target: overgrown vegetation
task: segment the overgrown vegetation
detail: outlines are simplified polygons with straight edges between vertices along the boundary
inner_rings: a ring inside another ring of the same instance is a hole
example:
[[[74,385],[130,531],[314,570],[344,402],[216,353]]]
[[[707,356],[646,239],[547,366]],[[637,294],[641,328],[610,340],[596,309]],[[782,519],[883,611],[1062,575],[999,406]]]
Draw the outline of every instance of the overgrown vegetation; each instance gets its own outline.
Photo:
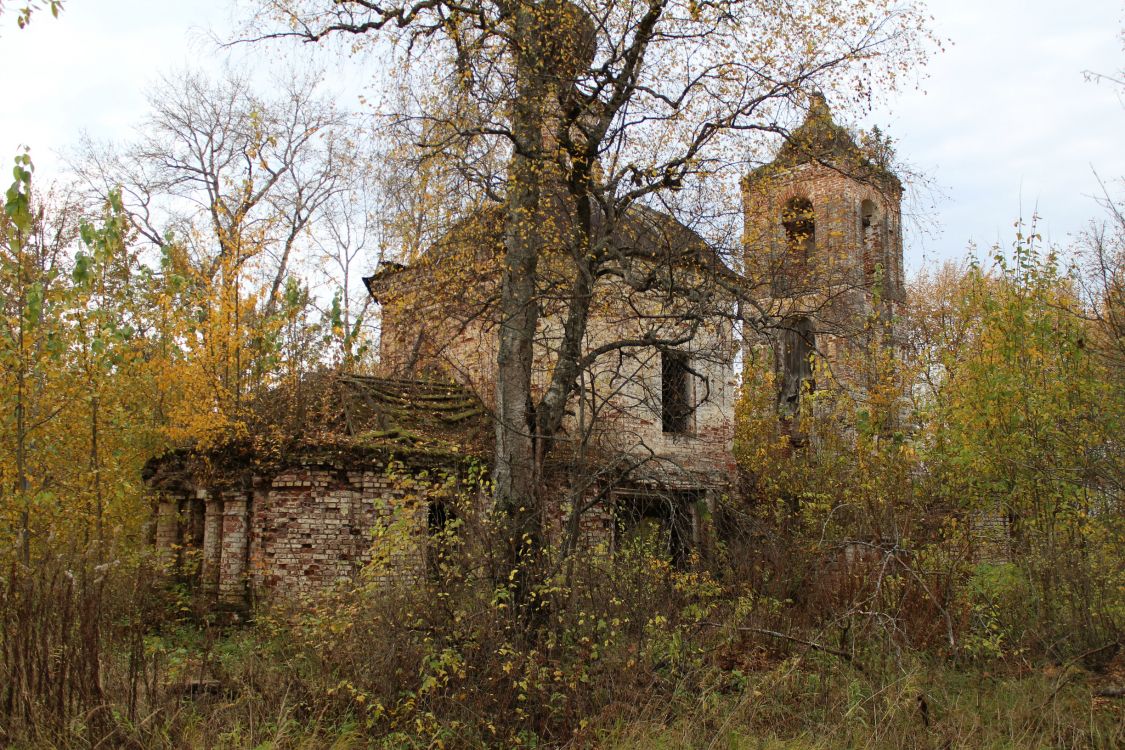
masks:
[[[891,356],[878,325],[837,364],[861,372],[868,387],[855,392],[827,387],[808,393],[791,421],[778,421],[770,368],[748,371],[736,452],[744,468],[744,495],[723,502],[716,549],[678,569],[651,537],[616,551],[581,549],[533,594],[538,614],[528,620],[514,607],[495,528],[466,501],[443,537],[430,579],[399,587],[375,582],[399,545],[416,543],[406,525],[374,530],[382,550],[359,585],[265,607],[246,626],[226,627],[187,588],[169,587],[164,561],[144,550],[140,496],[106,495],[101,529],[88,482],[61,483],[29,504],[28,558],[19,532],[8,538],[0,601],[3,732],[14,746],[424,747],[531,746],[603,747],[1117,747],[1125,740],[1120,699],[1122,601],[1122,457],[1116,442],[1123,411],[1110,311],[1120,304],[1119,286],[1090,299],[1029,236],[989,267],[947,268],[916,281],[902,326],[907,356]],[[104,229],[83,228],[84,252],[67,265],[80,310],[86,297],[84,280],[113,236],[112,209]],[[89,373],[86,347],[58,348],[54,366]],[[80,456],[112,444],[94,441],[82,408]],[[87,509],[76,518],[41,513],[35,505]],[[60,310],[57,334],[83,335]],[[122,356],[112,363],[121,376],[143,368]],[[119,338],[137,347],[144,337]]]
[[[921,592],[875,566],[820,576],[814,590],[846,599],[782,600],[757,591],[755,586],[713,576],[699,560],[694,570],[676,571],[653,548],[641,546],[616,555],[583,557],[569,586],[557,581],[542,593],[543,613],[533,634],[513,610],[509,590],[466,572],[476,553],[454,551],[445,559],[440,579],[406,587],[360,586],[262,610],[252,624],[225,630],[192,610],[190,597],[166,589],[146,565],[120,564],[97,579],[72,580],[80,560],[38,560],[33,578],[12,571],[4,578],[4,670],[13,692],[4,698],[6,740],[18,747],[119,745],[142,747],[702,747],[1118,747],[1124,738],[1120,700],[1096,695],[1115,684],[1101,664],[1074,657],[1060,662],[1028,649],[980,650],[971,639],[992,637],[992,622],[978,617],[980,577],[951,588],[945,605],[958,611],[955,635],[964,646],[951,653]],[[893,594],[871,595],[876,581]]]
[[[164,561],[146,551],[139,465],[160,441],[185,428],[208,440],[215,423],[176,419],[193,388],[222,387],[230,370],[169,345],[179,336],[171,297],[186,288],[173,259],[150,271],[127,248],[128,230],[113,199],[99,221],[68,224],[69,214],[33,209],[29,164],[21,157],[4,218],[6,420],[3,460],[7,540],[0,589],[0,709],[5,742],[19,746],[443,746],[919,746],[1116,747],[1124,736],[1119,695],[1124,602],[1121,421],[1121,247],[1104,231],[1089,248],[1103,272],[1095,276],[1063,271],[1028,235],[989,266],[949,267],[916,280],[899,329],[901,357],[888,348],[878,319],[834,362],[866,385],[860,390],[826,387],[806,394],[797,415],[778,421],[772,367],[748,368],[736,452],[744,471],[743,494],[722,504],[717,549],[679,569],[652,543],[614,551],[581,549],[533,591],[534,617],[514,608],[497,530],[467,511],[449,531],[437,575],[416,585],[366,584],[260,610],[250,625],[229,629],[198,608],[193,591],[168,587]],[[407,529],[377,529],[382,549],[413,542]],[[229,426],[235,412],[199,411]]]

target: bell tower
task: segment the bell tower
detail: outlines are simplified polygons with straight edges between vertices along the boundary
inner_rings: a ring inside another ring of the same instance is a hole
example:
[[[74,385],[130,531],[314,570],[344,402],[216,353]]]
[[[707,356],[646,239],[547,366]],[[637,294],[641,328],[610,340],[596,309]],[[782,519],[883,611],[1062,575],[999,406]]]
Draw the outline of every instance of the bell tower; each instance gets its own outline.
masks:
[[[844,353],[877,335],[885,345],[895,343],[894,321],[896,309],[903,299],[901,212],[902,185],[894,174],[864,151],[844,128],[835,123],[823,95],[813,93],[805,121],[791,134],[773,161],[751,172],[743,181],[745,266],[756,302],[757,325],[772,339],[781,411],[790,413],[797,407],[801,394],[815,387],[813,358],[824,357],[835,379],[858,380],[861,374],[850,370]]]

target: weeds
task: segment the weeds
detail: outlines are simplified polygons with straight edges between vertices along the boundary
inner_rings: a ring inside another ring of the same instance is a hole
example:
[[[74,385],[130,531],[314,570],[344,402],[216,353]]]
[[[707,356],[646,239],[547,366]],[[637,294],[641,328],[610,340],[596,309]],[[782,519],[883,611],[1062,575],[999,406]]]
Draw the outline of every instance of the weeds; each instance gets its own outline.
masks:
[[[450,540],[438,566],[423,580],[391,584],[376,574],[358,585],[263,605],[249,624],[220,628],[193,592],[168,585],[156,560],[136,556],[99,564],[84,555],[43,557],[30,567],[9,563],[0,590],[3,740],[15,747],[431,748],[436,747],[809,748],[1118,747],[1125,739],[1121,700],[1094,697],[1101,681],[1119,679],[1121,657],[1075,658],[1059,663],[1023,635],[1033,629],[1023,578],[1007,567],[979,568],[965,577],[942,571],[926,555],[854,557],[851,564],[817,565],[813,547],[797,546],[790,552],[729,537],[724,555],[679,567],[642,544],[609,553],[588,549],[535,594],[541,611],[531,632],[512,610],[508,590],[479,572],[480,542]],[[776,597],[810,581],[816,584],[796,597]],[[734,572],[748,566],[760,575],[745,579]]]

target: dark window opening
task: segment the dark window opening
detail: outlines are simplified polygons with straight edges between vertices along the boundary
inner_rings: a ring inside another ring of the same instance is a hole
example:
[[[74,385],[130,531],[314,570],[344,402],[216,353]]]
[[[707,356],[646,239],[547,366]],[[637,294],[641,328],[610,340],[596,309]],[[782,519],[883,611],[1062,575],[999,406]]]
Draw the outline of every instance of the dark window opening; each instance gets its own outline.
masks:
[[[792,198],[785,204],[782,215],[782,224],[786,234],[788,254],[788,264],[794,274],[799,276],[807,273],[815,251],[815,223],[813,205],[807,198]]]
[[[663,352],[661,359],[661,404],[662,430],[666,433],[684,433],[689,431],[692,413],[690,372],[686,355],[678,352]]]
[[[205,503],[203,499],[193,498],[180,505],[180,542],[182,546],[178,553],[178,573],[182,580],[194,586],[200,582],[201,576],[205,521]]]
[[[788,320],[782,333],[783,368],[780,399],[783,407],[794,411],[798,405],[802,391],[810,391],[816,388],[813,378],[812,356],[815,351],[815,333],[810,319],[806,318]]]
[[[428,576],[432,579],[437,579],[441,574],[442,568],[455,541],[454,533],[456,517],[455,509],[439,499],[429,502],[428,509],[427,523],[428,543],[426,549],[426,564]]]
[[[682,568],[688,564],[693,547],[693,525],[692,504],[698,497],[693,493],[687,492],[666,494],[631,494],[618,498],[616,505],[616,540],[615,547],[619,550],[630,549],[668,561],[675,567]]]
[[[870,200],[864,200],[861,205],[860,212],[860,218],[862,237],[862,260],[865,280],[869,284],[874,282],[879,251],[878,228],[875,204]]]
[[[205,522],[205,501],[200,498],[190,500],[190,521],[188,529],[188,538],[185,540],[186,544],[196,549],[202,549],[204,540]]]

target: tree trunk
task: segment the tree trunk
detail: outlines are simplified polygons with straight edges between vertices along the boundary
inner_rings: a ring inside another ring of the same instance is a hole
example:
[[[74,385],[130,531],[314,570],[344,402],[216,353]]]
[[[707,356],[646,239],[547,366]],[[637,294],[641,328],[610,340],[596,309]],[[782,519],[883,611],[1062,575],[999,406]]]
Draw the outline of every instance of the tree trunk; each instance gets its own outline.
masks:
[[[521,7],[514,18],[516,39],[527,40],[516,53],[516,97],[513,106],[511,126],[515,142],[509,177],[504,244],[496,386],[496,452],[493,478],[495,507],[502,529],[509,577],[518,610],[524,610],[532,584],[532,571],[541,541],[541,510],[536,491],[534,416],[531,398],[534,338],[537,324],[536,275],[541,243],[538,224],[542,135],[541,97],[544,87],[534,44],[535,22],[531,8]]]

